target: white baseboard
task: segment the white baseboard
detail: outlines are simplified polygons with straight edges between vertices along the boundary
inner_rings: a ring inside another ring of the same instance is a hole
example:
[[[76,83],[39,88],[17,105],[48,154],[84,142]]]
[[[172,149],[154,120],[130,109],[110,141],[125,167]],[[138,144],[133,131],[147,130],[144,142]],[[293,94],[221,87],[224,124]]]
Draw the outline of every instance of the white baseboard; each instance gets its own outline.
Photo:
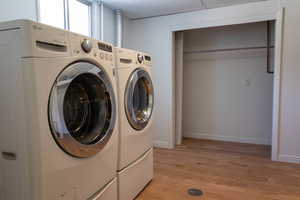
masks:
[[[300,164],[300,156],[290,155],[286,155],[282,154],[278,156],[278,161],[283,162],[295,163]]]
[[[229,136],[219,135],[213,134],[201,133],[185,132],[183,136],[183,137],[200,139],[204,139],[221,141],[236,142],[243,143],[258,144],[267,145],[271,145],[271,140],[260,138],[246,138]]]
[[[168,142],[166,141],[154,141],[153,143],[154,147],[163,148],[170,148],[170,146]]]

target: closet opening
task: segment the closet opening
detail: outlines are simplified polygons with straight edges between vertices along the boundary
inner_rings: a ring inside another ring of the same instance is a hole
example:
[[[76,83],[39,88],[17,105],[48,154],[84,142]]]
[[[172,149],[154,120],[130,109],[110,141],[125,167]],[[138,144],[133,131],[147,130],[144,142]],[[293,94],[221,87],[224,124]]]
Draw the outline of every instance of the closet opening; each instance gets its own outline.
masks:
[[[175,49],[174,53],[175,63],[174,77],[175,81],[175,136],[176,144],[181,144],[183,138],[191,138],[209,140],[263,145],[265,152],[265,156],[271,159],[271,151],[274,117],[274,87],[275,83],[274,79],[275,61],[275,30],[276,20],[252,23],[222,26],[197,29],[175,32]]]

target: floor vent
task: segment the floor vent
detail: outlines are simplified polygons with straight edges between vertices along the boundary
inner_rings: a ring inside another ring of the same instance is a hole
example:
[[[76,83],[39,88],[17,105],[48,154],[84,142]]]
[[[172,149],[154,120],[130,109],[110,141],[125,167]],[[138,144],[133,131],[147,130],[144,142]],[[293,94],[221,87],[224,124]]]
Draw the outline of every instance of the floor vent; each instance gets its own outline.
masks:
[[[201,190],[193,188],[189,189],[188,190],[188,194],[192,196],[202,196],[204,194]]]

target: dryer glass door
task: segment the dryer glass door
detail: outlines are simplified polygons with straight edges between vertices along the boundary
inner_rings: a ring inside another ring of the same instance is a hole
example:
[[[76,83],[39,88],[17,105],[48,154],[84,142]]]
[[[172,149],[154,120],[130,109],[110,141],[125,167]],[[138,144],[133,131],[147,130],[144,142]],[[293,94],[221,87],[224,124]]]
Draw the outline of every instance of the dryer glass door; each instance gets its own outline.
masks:
[[[152,114],[153,108],[153,99],[154,101],[153,92],[153,87],[151,79],[149,74],[143,68],[137,68],[131,75],[127,83],[125,95],[125,109],[127,118],[132,127],[136,130],[141,130],[145,128],[149,122]]]
[[[116,117],[116,109],[114,92],[109,77],[102,68],[90,63],[84,62],[78,62],[67,67],[58,77],[53,86],[50,97],[49,104],[49,119],[51,130],[56,142],[64,151],[73,156],[82,158],[92,156],[99,152],[105,145],[108,141],[114,129]]]

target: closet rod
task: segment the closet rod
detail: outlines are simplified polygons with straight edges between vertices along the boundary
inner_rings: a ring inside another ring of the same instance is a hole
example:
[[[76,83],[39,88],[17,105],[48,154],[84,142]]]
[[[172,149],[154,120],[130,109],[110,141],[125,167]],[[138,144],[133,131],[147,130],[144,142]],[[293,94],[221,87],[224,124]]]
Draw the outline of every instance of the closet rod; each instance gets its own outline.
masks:
[[[271,44],[272,42],[271,23],[270,21],[267,21],[267,73],[273,74],[274,72],[271,67],[271,58],[272,60],[271,51],[272,46]]]
[[[203,53],[220,52],[232,51],[243,50],[249,50],[262,49],[266,49],[269,47],[265,46],[256,46],[254,47],[249,47],[237,48],[215,49],[209,50],[205,50],[189,51],[185,51],[184,54],[192,54]],[[274,46],[270,46],[269,48],[274,48]]]

